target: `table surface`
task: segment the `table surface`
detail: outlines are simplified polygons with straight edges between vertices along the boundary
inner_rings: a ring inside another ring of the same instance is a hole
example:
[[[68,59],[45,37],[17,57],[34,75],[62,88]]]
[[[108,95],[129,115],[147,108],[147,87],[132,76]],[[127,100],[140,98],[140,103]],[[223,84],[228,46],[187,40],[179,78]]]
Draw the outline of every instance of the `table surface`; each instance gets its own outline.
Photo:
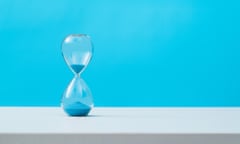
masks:
[[[186,133],[193,134],[240,134],[240,108],[162,108],[154,107],[144,108],[142,107],[136,108],[125,107],[127,108],[113,107],[97,107],[93,109],[88,117],[70,117],[65,114],[60,107],[0,107],[0,134],[22,134],[26,133],[49,134],[109,134],[150,134],[182,134]]]

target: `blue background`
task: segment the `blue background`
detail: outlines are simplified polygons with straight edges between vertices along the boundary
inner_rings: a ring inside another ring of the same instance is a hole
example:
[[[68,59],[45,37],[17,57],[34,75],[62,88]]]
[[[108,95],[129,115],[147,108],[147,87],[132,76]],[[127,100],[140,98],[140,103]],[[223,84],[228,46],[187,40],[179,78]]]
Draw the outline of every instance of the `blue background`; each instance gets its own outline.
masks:
[[[41,1],[23,0],[0,0],[0,62],[1,66],[0,77],[0,106],[59,106],[63,92],[73,76],[63,59],[61,52],[61,42],[68,34],[77,33],[84,33],[90,35],[95,46],[94,57],[82,76],[92,90],[96,106],[240,106],[240,16],[239,2],[235,0],[224,1],[210,0],[140,0],[136,1],[120,0],[115,1],[99,0],[80,1],[76,0],[45,0]]]

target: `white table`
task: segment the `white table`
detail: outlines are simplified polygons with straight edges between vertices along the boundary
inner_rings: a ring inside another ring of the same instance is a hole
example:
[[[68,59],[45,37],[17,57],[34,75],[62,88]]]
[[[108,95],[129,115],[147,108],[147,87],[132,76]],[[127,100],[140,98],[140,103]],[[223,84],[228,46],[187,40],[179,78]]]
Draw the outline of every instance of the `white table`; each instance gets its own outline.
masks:
[[[0,144],[136,144],[218,144],[240,144],[240,108],[111,108],[94,108],[89,117],[67,117],[60,107],[0,107]]]

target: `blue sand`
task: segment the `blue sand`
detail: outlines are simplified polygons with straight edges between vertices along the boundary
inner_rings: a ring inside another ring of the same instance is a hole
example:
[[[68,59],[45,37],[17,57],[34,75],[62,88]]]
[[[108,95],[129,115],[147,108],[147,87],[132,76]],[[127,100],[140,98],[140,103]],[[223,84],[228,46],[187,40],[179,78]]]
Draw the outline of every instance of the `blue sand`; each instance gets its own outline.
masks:
[[[81,71],[84,67],[84,65],[78,64],[72,64],[71,67],[76,73],[82,72]]]
[[[80,102],[76,102],[74,103],[73,103],[69,105],[65,105],[63,108],[66,113],[71,116],[84,116],[88,115],[89,111],[90,112],[91,109],[92,108],[87,105],[83,104]]]

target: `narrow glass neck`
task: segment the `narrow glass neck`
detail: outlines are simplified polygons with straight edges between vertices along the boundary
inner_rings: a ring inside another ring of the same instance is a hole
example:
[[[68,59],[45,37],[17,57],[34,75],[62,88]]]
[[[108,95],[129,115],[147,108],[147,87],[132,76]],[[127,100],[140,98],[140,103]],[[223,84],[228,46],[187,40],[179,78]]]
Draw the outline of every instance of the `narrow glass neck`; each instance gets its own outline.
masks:
[[[81,76],[80,77],[81,72],[79,73],[74,73],[74,78],[80,78]]]

